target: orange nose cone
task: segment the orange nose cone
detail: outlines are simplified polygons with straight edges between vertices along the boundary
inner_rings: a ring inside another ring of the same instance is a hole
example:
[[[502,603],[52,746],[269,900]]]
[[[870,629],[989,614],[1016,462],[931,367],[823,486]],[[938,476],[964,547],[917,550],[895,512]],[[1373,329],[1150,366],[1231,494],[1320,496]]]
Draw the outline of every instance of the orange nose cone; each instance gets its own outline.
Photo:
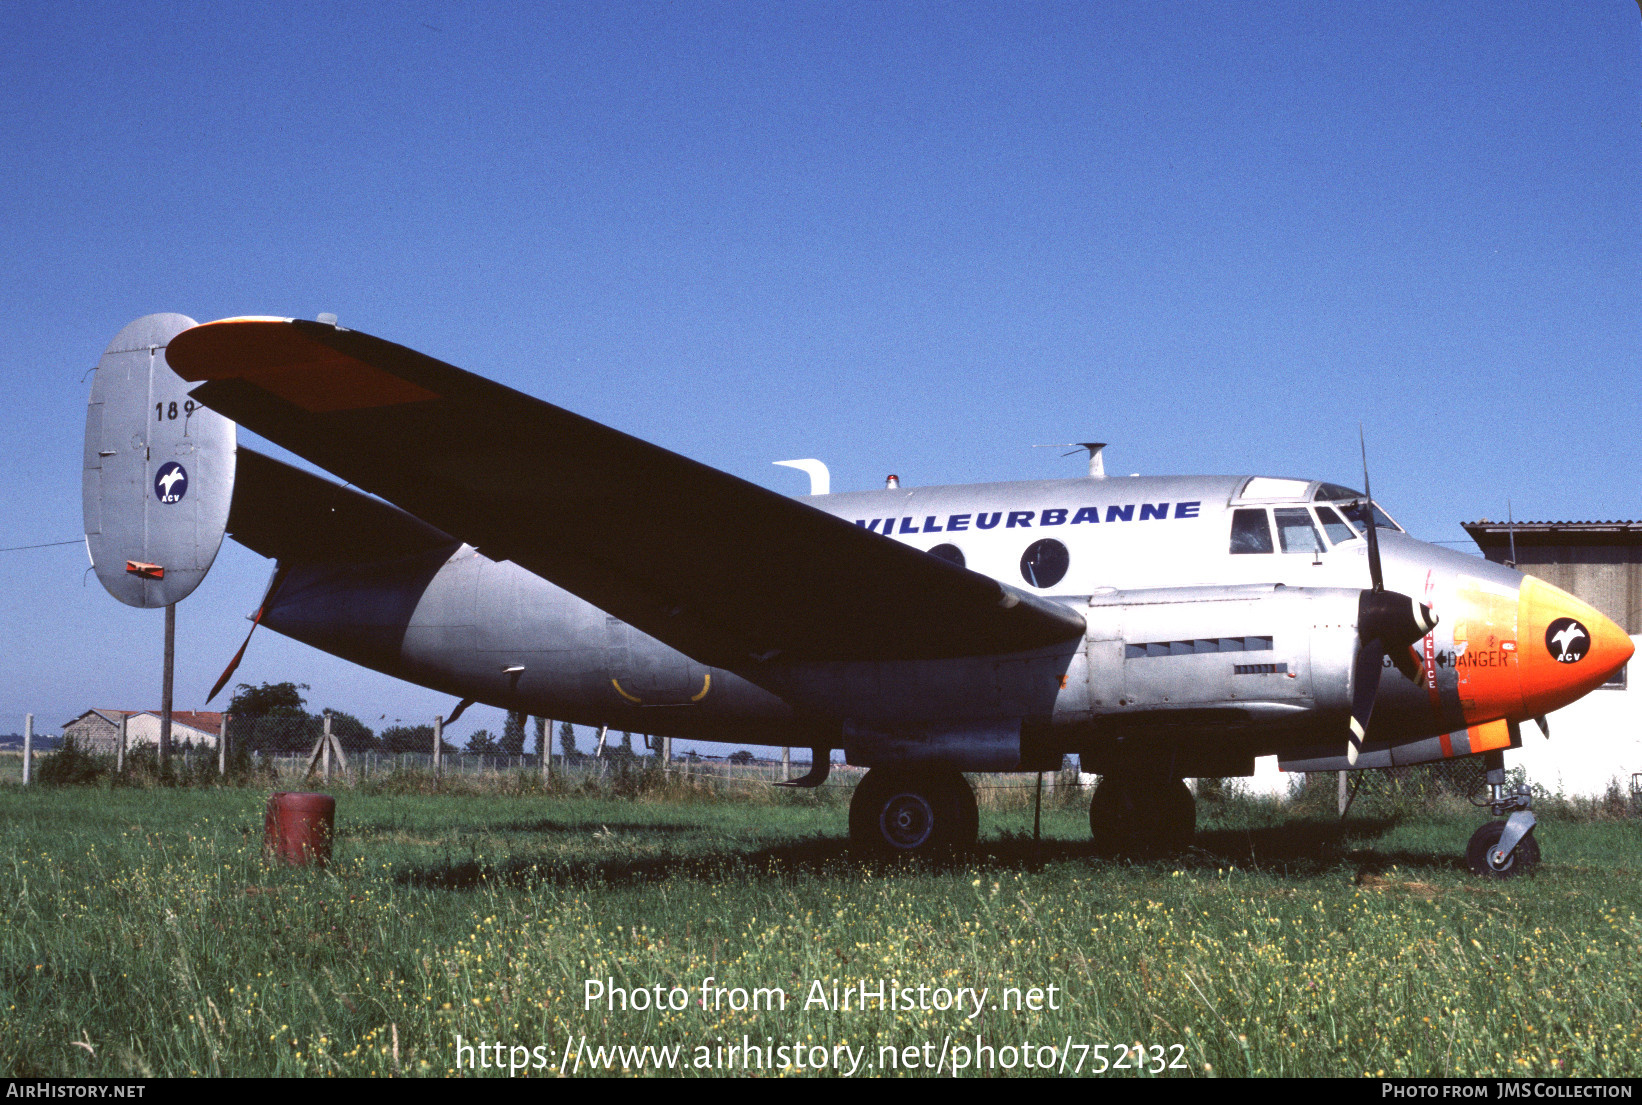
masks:
[[[1538,716],[1568,704],[1605,682],[1631,658],[1636,646],[1619,626],[1585,602],[1533,576],[1524,578],[1519,597],[1519,675],[1524,705],[1529,716]]]

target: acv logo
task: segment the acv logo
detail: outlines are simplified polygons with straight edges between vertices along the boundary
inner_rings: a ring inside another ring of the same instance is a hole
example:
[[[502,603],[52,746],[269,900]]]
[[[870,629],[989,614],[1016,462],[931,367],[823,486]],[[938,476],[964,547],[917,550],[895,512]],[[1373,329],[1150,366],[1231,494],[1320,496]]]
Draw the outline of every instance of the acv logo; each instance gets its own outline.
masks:
[[[1546,631],[1546,646],[1553,658],[1562,663],[1575,663],[1584,658],[1590,645],[1590,638],[1587,630],[1581,623],[1571,618],[1563,617],[1552,622]]]
[[[160,502],[168,504],[179,502],[186,493],[188,486],[188,477],[186,471],[180,463],[172,461],[162,466],[156,473],[154,481],[155,494]]]

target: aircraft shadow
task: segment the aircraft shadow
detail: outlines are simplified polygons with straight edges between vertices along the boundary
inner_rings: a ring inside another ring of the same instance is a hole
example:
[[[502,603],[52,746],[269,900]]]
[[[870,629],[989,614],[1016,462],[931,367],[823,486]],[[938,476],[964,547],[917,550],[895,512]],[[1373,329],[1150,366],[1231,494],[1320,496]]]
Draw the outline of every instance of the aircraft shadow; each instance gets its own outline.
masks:
[[[464,837],[519,833],[575,835],[591,835],[608,831],[641,835],[672,835],[700,831],[700,826],[686,823],[647,823],[636,825],[622,822],[598,821],[568,822],[543,820],[468,825],[457,835]],[[350,828],[350,833],[362,836],[373,836],[414,830],[402,823],[390,821],[362,822]]]
[[[1359,877],[1392,868],[1455,871],[1464,869],[1464,859],[1455,853],[1374,850],[1369,843],[1396,824],[1391,820],[1358,819],[1343,824],[1303,820],[1249,830],[1217,830],[1200,833],[1192,848],[1181,854],[1157,857],[1113,855],[1090,842],[1033,839],[1023,834],[1006,834],[949,857],[912,859],[886,858],[863,852],[836,838],[820,838],[743,851],[718,850],[699,854],[573,859],[545,856],[512,858],[502,862],[456,861],[400,869],[394,880],[405,886],[462,891],[482,886],[551,884],[625,886],[678,877],[723,883],[759,878],[885,875],[917,873],[1035,870],[1066,862],[1211,871],[1231,866],[1289,877],[1303,877],[1347,870]]]

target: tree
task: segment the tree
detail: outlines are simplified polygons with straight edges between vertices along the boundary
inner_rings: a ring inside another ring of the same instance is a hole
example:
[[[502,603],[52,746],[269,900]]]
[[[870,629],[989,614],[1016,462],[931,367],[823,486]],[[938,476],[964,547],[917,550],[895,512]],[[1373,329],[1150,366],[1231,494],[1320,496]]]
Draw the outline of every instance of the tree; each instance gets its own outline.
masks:
[[[536,755],[541,756],[549,751],[549,731],[550,721],[544,717],[538,716],[534,718]]]
[[[576,738],[574,726],[568,720],[561,723],[559,731],[559,740],[562,753],[568,758],[579,755],[576,745]]]
[[[739,750],[727,756],[727,762],[740,765],[749,764],[753,762],[754,758],[751,752],[746,750]]]
[[[237,685],[235,694],[228,707],[231,718],[229,735],[232,746],[239,749],[274,752],[306,751],[312,747],[321,731],[320,719],[306,712],[302,691],[310,689],[306,684],[287,682]]]
[[[308,684],[295,684],[290,682],[270,683],[266,682],[254,687],[244,683],[238,684],[234,695],[228,707],[228,712],[233,715],[250,717],[274,716],[297,717],[306,716],[305,700],[299,691],[311,689]]]
[[[398,725],[384,729],[379,736],[380,747],[387,752],[404,752],[426,754],[431,753],[433,745],[433,726],[425,725],[407,726]],[[457,747],[444,740],[443,751],[453,753],[458,751]]]
[[[487,730],[481,729],[474,732],[469,738],[465,747],[468,752],[478,754],[491,754],[498,750],[499,745],[495,737]]]
[[[508,711],[502,735],[499,742],[499,751],[511,755],[517,755],[523,753],[526,737],[525,728],[526,714],[522,711]]]

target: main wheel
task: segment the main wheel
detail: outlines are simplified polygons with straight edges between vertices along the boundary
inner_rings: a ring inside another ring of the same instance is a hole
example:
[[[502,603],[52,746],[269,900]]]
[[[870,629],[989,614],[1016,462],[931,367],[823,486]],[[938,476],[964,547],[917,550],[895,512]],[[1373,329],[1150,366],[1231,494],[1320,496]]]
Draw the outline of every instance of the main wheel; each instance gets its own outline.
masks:
[[[1540,851],[1532,829],[1522,837],[1510,856],[1498,862],[1493,854],[1502,836],[1506,822],[1490,821],[1481,826],[1470,838],[1466,851],[1467,865],[1475,875],[1501,879],[1514,877],[1532,870],[1540,862]]]
[[[962,776],[955,771],[936,769],[922,771],[878,768],[869,771],[857,786],[852,797],[849,819],[851,842],[874,851],[905,855],[928,855],[974,844],[978,833],[978,814],[973,792]]]
[[[1139,856],[1168,855],[1189,847],[1195,834],[1196,801],[1182,780],[1108,774],[1103,777],[1090,803],[1090,831],[1100,847],[1118,853]]]

